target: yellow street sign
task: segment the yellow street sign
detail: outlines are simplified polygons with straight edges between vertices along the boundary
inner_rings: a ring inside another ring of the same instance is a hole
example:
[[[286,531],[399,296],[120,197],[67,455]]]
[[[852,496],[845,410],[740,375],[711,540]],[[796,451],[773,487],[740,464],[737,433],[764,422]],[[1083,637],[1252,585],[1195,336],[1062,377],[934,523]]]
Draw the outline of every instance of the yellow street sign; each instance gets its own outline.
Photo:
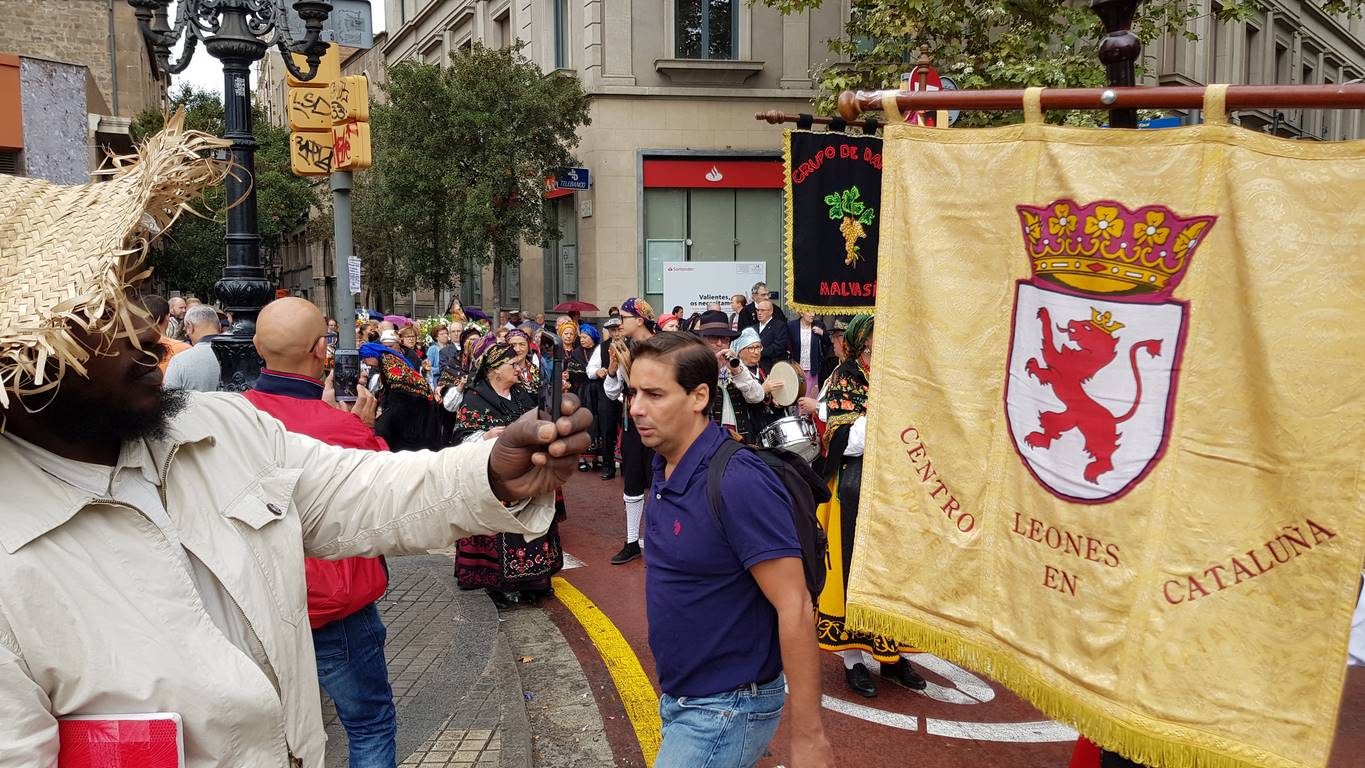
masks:
[[[319,132],[295,132],[290,134],[290,153],[291,171],[298,176],[324,176],[331,173],[333,161],[333,137],[329,130]]]
[[[338,170],[357,170],[372,167],[370,124],[362,122],[332,126],[332,142],[334,154],[333,167]]]
[[[342,76],[332,83],[330,92],[331,108],[331,123],[337,125],[352,122],[367,122],[369,117],[368,80],[364,75]]]
[[[316,88],[290,88],[287,93],[289,126],[292,131],[329,131],[333,112],[328,90]]]
[[[287,84],[291,87],[314,88],[325,88],[330,86],[331,82],[340,77],[340,62],[338,46],[334,43],[329,45],[320,62],[317,73],[313,79],[306,81],[298,80],[286,70],[287,78]],[[309,65],[303,56],[296,54],[290,54],[296,67],[306,73]]]

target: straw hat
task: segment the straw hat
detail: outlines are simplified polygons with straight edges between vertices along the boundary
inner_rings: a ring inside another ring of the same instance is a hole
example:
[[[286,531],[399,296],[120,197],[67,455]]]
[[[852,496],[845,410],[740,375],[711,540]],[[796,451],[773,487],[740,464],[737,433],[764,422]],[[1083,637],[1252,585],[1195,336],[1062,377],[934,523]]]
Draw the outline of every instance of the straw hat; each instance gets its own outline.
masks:
[[[145,311],[129,302],[125,290],[151,274],[144,262],[149,242],[170,226],[202,189],[219,182],[225,173],[225,164],[203,156],[207,151],[229,145],[227,141],[184,128],[184,114],[181,110],[133,156],[114,158],[114,167],[100,173],[109,179],[76,186],[59,185],[42,180],[0,174],[0,406],[8,407],[10,392],[22,397],[55,389],[69,368],[85,376],[85,363],[96,350],[87,349],[71,334],[74,326],[94,336],[129,335],[136,341],[134,317],[145,317]]]

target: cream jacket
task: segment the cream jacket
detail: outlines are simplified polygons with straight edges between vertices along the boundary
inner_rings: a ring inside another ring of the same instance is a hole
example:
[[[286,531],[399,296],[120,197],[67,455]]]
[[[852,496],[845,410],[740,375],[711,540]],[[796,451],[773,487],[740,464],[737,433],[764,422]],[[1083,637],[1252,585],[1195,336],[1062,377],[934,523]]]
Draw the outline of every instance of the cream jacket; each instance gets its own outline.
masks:
[[[341,449],[284,430],[279,423],[235,394],[195,395],[165,441],[148,443],[160,471],[162,499],[184,545],[215,574],[258,636],[278,685],[219,631],[205,611],[188,573],[159,528],[135,509],[88,496],[38,470],[11,441],[0,440],[0,730],[0,768],[54,767],[57,759],[57,718],[74,714],[177,712],[183,717],[187,765],[193,768],[322,767],[325,741],[311,632],[306,609],[304,557],[334,558],[427,552],[472,533],[507,531],[538,537],[548,528],[553,515],[552,497],[537,498],[514,515],[494,497],[486,475],[492,441],[440,451],[393,454]]]

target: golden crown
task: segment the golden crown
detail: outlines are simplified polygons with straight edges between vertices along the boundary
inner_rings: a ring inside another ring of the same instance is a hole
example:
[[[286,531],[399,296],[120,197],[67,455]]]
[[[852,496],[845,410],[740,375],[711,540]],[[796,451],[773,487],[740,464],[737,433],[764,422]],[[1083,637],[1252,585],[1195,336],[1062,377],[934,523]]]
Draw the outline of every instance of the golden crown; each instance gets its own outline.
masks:
[[[1091,324],[1108,334],[1112,335],[1120,329],[1124,327],[1123,323],[1113,320],[1112,312],[1106,311],[1102,313],[1097,309],[1092,306],[1092,315]]]
[[[1081,291],[1101,294],[1170,293],[1183,277],[1196,250],[1217,219],[1213,216],[1181,217],[1165,206],[1144,206],[1133,211],[1114,201],[1099,201],[1084,205],[1063,199],[1042,207],[1021,205],[1017,207],[1035,277],[1043,277]]]

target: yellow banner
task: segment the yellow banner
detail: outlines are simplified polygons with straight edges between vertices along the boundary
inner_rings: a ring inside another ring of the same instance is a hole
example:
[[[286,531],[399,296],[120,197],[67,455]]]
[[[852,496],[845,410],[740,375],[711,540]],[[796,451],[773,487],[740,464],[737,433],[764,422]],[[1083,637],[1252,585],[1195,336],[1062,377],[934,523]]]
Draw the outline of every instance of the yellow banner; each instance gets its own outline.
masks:
[[[1154,768],[1322,768],[1328,760],[1344,676],[1348,631],[1365,545],[1361,480],[1365,446],[1365,145],[1283,140],[1225,125],[1216,96],[1203,126],[1163,131],[1087,130],[1032,124],[954,132],[893,124],[886,129],[878,296],[865,479],[849,591],[849,625],[899,639],[990,675],[1106,748]]]

